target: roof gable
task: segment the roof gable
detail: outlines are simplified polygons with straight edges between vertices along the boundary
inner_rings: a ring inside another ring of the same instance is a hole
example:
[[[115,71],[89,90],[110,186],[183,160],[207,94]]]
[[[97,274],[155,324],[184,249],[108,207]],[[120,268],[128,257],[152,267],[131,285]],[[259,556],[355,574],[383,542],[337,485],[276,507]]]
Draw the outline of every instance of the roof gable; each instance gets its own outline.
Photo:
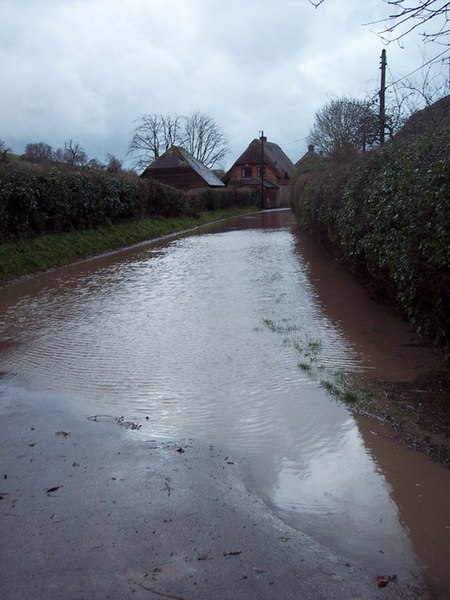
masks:
[[[278,145],[272,142],[269,142],[264,139],[263,152],[264,150],[264,161],[265,165],[270,167],[280,178],[290,177],[293,171],[294,167],[293,163]],[[237,166],[244,166],[248,164],[255,164],[260,165],[261,161],[261,139],[254,138],[247,148],[235,162],[222,179],[226,180],[228,174]]]
[[[183,148],[175,146],[172,146],[160,157],[152,162],[142,174],[151,176],[152,171],[171,169],[191,168],[208,186],[223,187],[224,183],[209,169],[202,163]]]

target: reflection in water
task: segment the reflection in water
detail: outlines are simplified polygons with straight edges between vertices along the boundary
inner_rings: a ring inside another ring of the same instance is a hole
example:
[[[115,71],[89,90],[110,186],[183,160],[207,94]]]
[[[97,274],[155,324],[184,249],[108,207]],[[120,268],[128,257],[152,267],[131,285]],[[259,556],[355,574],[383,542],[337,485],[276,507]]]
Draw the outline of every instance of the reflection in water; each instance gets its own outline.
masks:
[[[418,572],[415,554],[396,504],[395,478],[388,481],[375,453],[369,450],[354,417],[309,377],[310,372],[360,371],[368,367],[363,350],[347,341],[345,329],[324,311],[311,280],[311,271],[292,232],[293,221],[289,211],[259,213],[205,229],[202,234],[184,236],[147,245],[53,272],[0,290],[0,355],[4,371],[18,373],[16,381],[36,392],[49,392],[74,399],[84,414],[107,413],[142,419],[146,416],[153,436],[177,438],[187,436],[225,445],[247,466],[247,483],[288,521],[351,557],[358,558],[375,571],[407,576]]]

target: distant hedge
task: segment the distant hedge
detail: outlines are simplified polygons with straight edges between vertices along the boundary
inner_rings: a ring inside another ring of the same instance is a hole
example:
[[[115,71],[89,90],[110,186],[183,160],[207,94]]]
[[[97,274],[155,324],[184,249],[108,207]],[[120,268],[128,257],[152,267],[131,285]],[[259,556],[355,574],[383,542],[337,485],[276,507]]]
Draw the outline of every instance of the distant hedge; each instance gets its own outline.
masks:
[[[258,200],[253,191],[249,189],[223,188],[204,188],[202,189],[194,190],[187,193],[189,209],[190,214],[194,216],[204,211],[210,211],[221,210],[236,207],[240,207],[253,205],[258,206]]]
[[[327,245],[344,260],[353,272],[379,296],[396,305],[417,331],[431,337],[437,345],[450,350],[450,191],[449,187],[450,157],[449,148],[450,130],[445,128],[390,143],[383,149],[360,159],[337,163],[325,158],[315,159],[313,164],[302,163],[295,175],[291,191],[291,203],[302,226]]]
[[[176,217],[185,215],[194,216],[203,211],[221,209],[252,204],[252,195],[247,192],[207,189],[186,193],[151,180],[145,180],[129,174],[112,175],[102,171],[57,167],[46,168],[15,162],[0,164],[0,241],[31,238],[47,233],[56,233],[87,229],[132,219],[150,216]]]

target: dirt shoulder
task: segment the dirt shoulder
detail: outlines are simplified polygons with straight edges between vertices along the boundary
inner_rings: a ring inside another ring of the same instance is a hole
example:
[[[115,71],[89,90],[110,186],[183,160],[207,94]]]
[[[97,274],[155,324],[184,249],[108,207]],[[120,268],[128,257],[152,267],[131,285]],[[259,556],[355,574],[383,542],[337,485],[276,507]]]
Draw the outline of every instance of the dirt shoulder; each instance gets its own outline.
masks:
[[[416,451],[422,452],[445,467],[450,468],[450,371],[442,369],[419,374],[413,381],[401,382],[377,381],[372,384],[378,395],[370,401],[349,406],[356,412],[368,416],[382,422],[386,427],[383,431],[385,436]]]

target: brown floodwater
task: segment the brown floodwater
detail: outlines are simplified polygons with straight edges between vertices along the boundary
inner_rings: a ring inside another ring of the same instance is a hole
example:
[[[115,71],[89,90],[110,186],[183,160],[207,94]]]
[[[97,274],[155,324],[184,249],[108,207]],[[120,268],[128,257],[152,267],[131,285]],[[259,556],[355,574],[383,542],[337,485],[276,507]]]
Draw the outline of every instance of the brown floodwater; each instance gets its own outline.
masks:
[[[0,289],[0,372],[4,374],[1,393],[19,399],[22,393],[39,400],[43,393],[70,400],[83,415],[108,414],[139,421],[144,427],[135,434],[174,439],[189,437],[224,446],[242,465],[248,487],[261,496],[285,521],[376,572],[409,580],[424,577],[442,599],[450,594],[450,472],[421,455],[385,439],[375,422],[356,416],[327,392],[323,382],[338,381],[342,374],[357,373],[363,377],[394,381],[411,381],[420,373],[439,367],[431,350],[421,347],[406,325],[375,302],[313,242],[299,232],[290,211],[266,211],[215,224],[191,233],[149,243],[7,285]]]

